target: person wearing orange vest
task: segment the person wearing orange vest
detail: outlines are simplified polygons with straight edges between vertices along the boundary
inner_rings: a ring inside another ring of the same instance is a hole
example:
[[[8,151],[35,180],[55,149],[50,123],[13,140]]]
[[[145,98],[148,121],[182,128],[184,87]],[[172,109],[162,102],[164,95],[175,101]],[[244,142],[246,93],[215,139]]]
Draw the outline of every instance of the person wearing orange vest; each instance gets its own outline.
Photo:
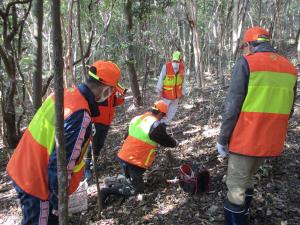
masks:
[[[95,157],[94,162],[97,162],[101,150],[103,146],[108,133],[108,131],[113,120],[115,112],[113,107],[124,104],[124,97],[127,89],[123,89],[119,84],[118,86],[118,91],[115,90],[105,101],[97,103],[99,111],[100,111],[100,115],[92,118],[92,122],[94,123],[96,132],[93,137],[92,141],[92,145],[89,146],[86,159],[85,177],[89,182],[92,177],[92,172],[91,167],[97,165],[93,165],[91,158],[92,158],[91,150],[93,149],[94,155]]]
[[[27,225],[58,224],[58,219],[57,215],[58,203],[57,157],[55,139],[55,128],[54,124],[55,116],[55,95],[51,94],[43,103],[33,118],[17,146],[7,166],[7,171],[18,194],[22,208],[23,217],[22,224]],[[72,194],[78,187],[82,177],[84,170],[85,163],[84,159],[87,147],[90,141],[92,133],[92,124],[91,117],[98,116],[100,112],[96,106],[96,102],[102,102],[111,95],[117,84],[121,74],[120,69],[114,63],[107,61],[96,61],[90,68],[86,81],[83,83],[68,89],[64,89],[64,132],[68,182],[68,194]]]
[[[184,65],[182,61],[181,53],[179,51],[175,51],[172,55],[172,61],[166,63],[162,68],[159,79],[157,83],[157,91],[161,99],[167,104],[169,108],[167,116],[162,120],[166,125],[170,125],[170,124],[176,113],[178,106],[179,100],[182,96],[186,95],[186,85],[184,73]]]
[[[159,144],[165,147],[170,147],[174,148],[178,145],[178,141],[174,139],[167,133],[165,125],[161,121],[168,111],[168,107],[166,103],[161,100],[156,102],[151,110],[139,116],[133,118],[130,123],[128,133],[121,149],[117,155],[117,159],[124,170],[125,176],[129,182],[132,189],[128,188],[128,186],[121,185],[119,186],[102,188],[100,196],[103,203],[108,195],[112,194],[125,196],[144,192],[144,186],[143,175],[145,171],[151,167],[155,158],[158,144]]]
[[[260,27],[253,27],[245,31],[243,38],[243,43],[244,55],[237,61],[232,75],[231,82],[225,104],[225,111],[218,139],[217,150],[221,156],[226,157],[229,153],[228,167],[226,183],[228,189],[227,196],[224,206],[224,212],[226,225],[243,225],[249,223],[249,209],[253,194],[253,176],[267,157],[276,157],[282,154],[288,127],[288,121],[293,111],[293,106],[296,95],[296,88],[297,76],[296,69],[289,60],[278,54],[271,45],[269,32]]]

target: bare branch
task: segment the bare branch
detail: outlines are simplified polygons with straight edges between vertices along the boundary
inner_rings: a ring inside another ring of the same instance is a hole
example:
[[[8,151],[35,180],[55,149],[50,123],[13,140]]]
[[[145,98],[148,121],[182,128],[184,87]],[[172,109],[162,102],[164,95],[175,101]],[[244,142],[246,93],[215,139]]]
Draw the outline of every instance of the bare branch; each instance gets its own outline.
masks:
[[[11,32],[7,35],[7,41],[10,42],[17,33],[19,29],[19,28],[24,22],[27,18],[29,14],[31,7],[31,0],[26,0],[28,1],[18,1],[13,4],[10,7],[8,3],[8,5],[6,9],[7,16],[8,16],[9,10],[8,8],[12,7],[13,9],[13,28]],[[29,3],[30,1],[30,4],[26,13],[22,20],[18,23],[17,20],[17,18],[15,4],[22,4]]]
[[[18,4],[26,4],[30,2],[32,2],[32,0],[25,0],[23,1],[17,1],[8,3],[5,12],[7,18],[8,15],[11,7],[12,7]]]
[[[10,64],[9,66],[9,60],[7,55],[5,51],[1,45],[0,46],[0,57],[1,57],[6,68],[9,68]]]
[[[51,75],[47,80],[45,85],[43,85],[42,92],[42,96],[43,98],[46,93],[49,86],[51,82],[54,77],[54,75]]]
[[[90,55],[92,42],[94,35],[94,30],[92,30],[91,33],[88,46],[84,55],[84,59],[88,58]],[[73,62],[73,65],[75,65],[79,63],[82,59],[81,58]]]

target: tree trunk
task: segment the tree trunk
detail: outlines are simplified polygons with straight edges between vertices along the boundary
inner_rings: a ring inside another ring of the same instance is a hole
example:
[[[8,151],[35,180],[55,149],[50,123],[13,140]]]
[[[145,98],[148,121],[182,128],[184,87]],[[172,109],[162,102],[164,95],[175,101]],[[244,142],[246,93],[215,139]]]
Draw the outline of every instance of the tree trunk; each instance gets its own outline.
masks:
[[[1,102],[2,111],[5,130],[4,132],[5,134],[4,138],[9,148],[15,148],[19,140],[16,121],[15,99],[17,80],[16,56],[14,47],[15,47],[14,41],[20,29],[22,23],[27,19],[29,12],[31,8],[31,0],[25,0],[20,2],[19,1],[11,2],[5,6],[7,7],[3,12],[0,8],[0,16],[2,27],[1,31],[2,33],[2,40],[0,43],[0,57],[2,60],[6,72],[8,77],[6,78],[7,86],[8,87],[4,86],[5,89],[2,91]],[[28,9],[26,9],[22,18],[18,18],[17,11],[22,11],[21,9],[17,8],[16,4],[26,4],[29,3]]]
[[[38,110],[42,103],[42,74],[43,70],[42,69],[43,65],[42,42],[42,37],[43,15],[43,0],[34,0],[33,2],[33,6],[32,10],[34,25],[34,45],[36,53],[35,54],[34,63],[33,86],[33,103],[35,113]]]
[[[269,34],[270,32],[272,38],[271,40],[271,44],[274,44],[276,39],[279,40],[279,37],[276,36],[278,36],[280,32],[278,31],[277,31],[279,26],[280,20],[279,21],[280,16],[280,12],[281,0],[276,0],[275,3],[273,14],[273,17],[271,21],[271,25],[269,30]],[[278,40],[277,45],[279,48],[280,50],[280,43]]]
[[[10,73],[9,84],[6,97],[4,101],[3,113],[3,117],[4,121],[6,124],[5,129],[6,127],[5,134],[5,138],[7,142],[9,148],[14,148],[16,147],[19,140],[19,137],[17,136],[16,119],[16,115],[14,97],[16,93],[16,73],[15,68],[11,68]]]
[[[128,45],[127,50],[127,56],[126,63],[127,63],[131,87],[135,101],[135,105],[140,106],[142,105],[142,101],[141,94],[139,88],[139,84],[137,79],[137,75],[134,63],[134,57],[133,38],[132,29],[133,25],[132,10],[132,0],[124,0],[124,14],[126,22],[127,38]]]
[[[151,53],[145,49],[144,49],[143,53],[143,57],[140,58],[143,58],[144,66],[144,72],[143,70],[144,78],[142,88],[142,101],[144,105],[146,99],[147,93],[147,85],[148,81],[149,73],[151,73],[150,69],[151,69],[150,63],[151,57],[150,55]],[[142,38],[143,36],[143,45],[145,46],[149,46],[150,37],[149,36],[145,31],[149,30],[148,23],[148,19],[145,19],[142,25],[141,32],[143,33]]]
[[[238,29],[239,13],[238,15],[239,10],[239,6],[240,0],[234,0],[233,3],[233,9],[232,26],[232,56],[234,56],[237,48],[238,46],[238,40],[239,38],[238,33]]]
[[[186,1],[186,8],[187,18],[189,22],[192,33],[193,39],[194,62],[196,77],[197,86],[199,87],[203,87],[204,85],[203,72],[202,60],[199,37],[199,32],[197,27],[196,2],[195,0],[188,0],[190,1]]]
[[[239,19],[237,31],[237,44],[234,52],[233,59],[235,60],[237,56],[238,50],[239,41],[241,36],[241,33],[243,25],[247,11],[248,6],[249,2],[249,0],[245,0],[242,5],[239,11],[239,15],[241,15],[241,18]]]
[[[68,197],[67,190],[68,184],[67,177],[66,160],[66,156],[64,146],[64,126],[63,128],[64,120],[64,101],[63,78],[63,61],[62,50],[63,48],[62,43],[60,18],[60,0],[53,0],[52,3],[52,10],[51,10],[53,26],[53,60],[54,64],[53,68],[55,83],[55,137],[57,156],[57,166],[58,186],[59,196],[58,194],[59,206],[59,225],[68,225]]]
[[[72,85],[75,81],[73,70],[73,58],[72,39],[73,35],[72,34],[72,28],[73,10],[73,0],[69,0],[71,1],[68,1],[68,20],[66,38],[67,48],[67,52],[65,58],[65,75],[66,87],[72,86]],[[70,76],[69,74],[70,71]]]
[[[19,138],[17,135],[16,122],[16,115],[14,97],[16,93],[16,65],[12,47],[11,42],[6,39],[4,44],[6,51],[0,46],[0,55],[3,60],[5,67],[6,72],[8,75],[8,87],[3,91],[3,95],[1,101],[3,113],[3,118],[5,125],[5,139],[9,148],[15,148],[18,142]]]
[[[78,35],[80,51],[80,55],[82,63],[83,69],[83,76],[84,78],[87,74],[86,68],[85,65],[85,60],[83,50],[83,46],[81,34],[81,28],[80,11],[80,0],[77,0],[77,21],[78,31]]]
[[[300,34],[299,36],[300,32],[300,28],[297,35],[298,35],[298,74],[300,74]]]
[[[246,14],[247,14],[247,10],[249,2],[249,0],[242,1],[238,0],[233,0],[233,8],[232,35],[232,60],[235,60],[237,56],[238,51],[238,47],[242,29]]]
[[[224,85],[225,83],[225,81],[224,76],[222,62],[223,64],[223,41],[224,25],[223,20],[224,16],[223,12],[220,12],[219,15],[219,19],[218,24],[220,29],[220,33],[218,37],[218,66],[217,68],[218,78],[220,78],[221,85]]]

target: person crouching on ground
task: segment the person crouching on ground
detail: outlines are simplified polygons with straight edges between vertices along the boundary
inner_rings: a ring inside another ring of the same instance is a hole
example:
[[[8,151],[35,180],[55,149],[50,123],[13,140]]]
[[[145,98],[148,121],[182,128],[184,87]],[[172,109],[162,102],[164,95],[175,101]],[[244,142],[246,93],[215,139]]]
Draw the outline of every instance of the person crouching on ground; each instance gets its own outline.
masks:
[[[151,167],[155,158],[157,146],[159,144],[165,147],[170,147],[174,148],[178,145],[178,141],[173,138],[167,133],[165,124],[160,121],[166,116],[168,109],[168,105],[161,100],[155,103],[151,110],[139,116],[134,117],[130,122],[128,134],[121,149],[117,155],[117,159],[123,168],[125,176],[129,182],[133,190],[124,185],[121,187],[109,187],[101,189],[102,195],[102,201],[105,201],[106,196],[110,194],[116,194],[125,196],[144,192],[144,186],[143,175],[145,171]]]

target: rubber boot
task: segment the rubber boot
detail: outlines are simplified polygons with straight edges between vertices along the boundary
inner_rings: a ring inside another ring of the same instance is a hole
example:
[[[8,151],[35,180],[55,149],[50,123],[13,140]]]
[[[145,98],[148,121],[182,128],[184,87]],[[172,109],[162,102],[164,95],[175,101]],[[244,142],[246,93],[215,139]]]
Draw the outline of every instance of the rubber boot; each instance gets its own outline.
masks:
[[[250,210],[249,210],[251,203],[253,197],[254,189],[246,189],[245,196],[245,225],[249,225],[250,223]]]
[[[224,206],[224,210],[225,224],[228,225],[245,225],[245,210],[244,205],[238,205],[230,203],[227,199]]]

